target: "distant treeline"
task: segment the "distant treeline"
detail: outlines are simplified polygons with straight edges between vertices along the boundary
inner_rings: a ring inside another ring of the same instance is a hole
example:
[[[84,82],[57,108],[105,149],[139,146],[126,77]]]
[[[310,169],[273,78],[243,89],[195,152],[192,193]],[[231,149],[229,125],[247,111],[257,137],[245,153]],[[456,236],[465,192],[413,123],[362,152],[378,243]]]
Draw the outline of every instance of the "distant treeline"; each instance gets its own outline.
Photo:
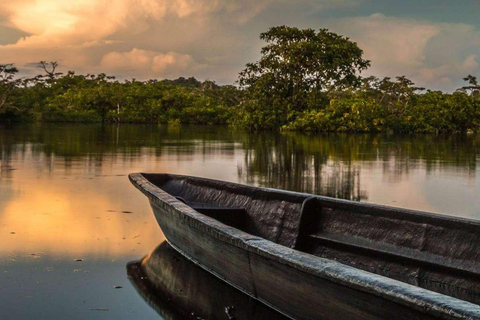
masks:
[[[465,78],[466,85],[453,93],[426,90],[418,87],[410,80],[403,76],[389,78],[361,77],[360,73],[370,67],[370,61],[362,59],[363,52],[356,44],[347,38],[323,29],[319,31],[281,26],[272,28],[260,36],[267,43],[258,62],[247,64],[246,69],[240,73],[238,85],[221,86],[212,81],[199,81],[194,78],[179,78],[175,80],[119,81],[108,75],[78,75],[73,72],[62,74],[56,72],[57,62],[39,62],[43,74],[32,78],[18,78],[16,66],[9,64],[0,65],[0,122],[17,121],[67,122],[111,122],[193,124],[227,124],[252,130],[280,130],[338,132],[463,132],[480,130],[480,86],[476,78],[470,75]]]
[[[0,81],[2,81],[0,91],[0,121],[85,122],[114,122],[159,123],[226,124],[231,117],[232,110],[239,102],[239,90],[233,86],[219,86],[211,81],[200,82],[193,78],[161,81],[117,81],[113,78],[104,74],[94,75],[77,75],[73,72],[63,75],[55,72],[56,62],[45,67],[46,74],[26,79],[14,79],[12,75],[18,71],[11,65],[0,66]],[[10,73],[10,81],[5,81],[7,73]]]
[[[372,77],[362,79],[362,85],[358,88],[332,93],[328,102],[322,109],[312,108],[299,113],[294,120],[285,125],[285,129],[300,131],[372,132],[435,133],[480,131],[480,102],[479,87],[475,79],[470,76],[465,80],[470,80],[470,85],[459,89],[453,93],[446,93],[439,91],[425,91],[421,88],[414,87],[413,83],[404,77],[398,77],[394,82],[389,78],[379,79]]]

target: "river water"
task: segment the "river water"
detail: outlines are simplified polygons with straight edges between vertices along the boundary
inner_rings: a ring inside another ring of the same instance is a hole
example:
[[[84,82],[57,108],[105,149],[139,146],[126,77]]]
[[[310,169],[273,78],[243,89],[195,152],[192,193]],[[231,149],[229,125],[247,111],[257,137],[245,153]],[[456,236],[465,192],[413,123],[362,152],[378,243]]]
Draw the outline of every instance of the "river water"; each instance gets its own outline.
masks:
[[[251,133],[219,127],[125,125],[27,124],[0,128],[0,319],[159,319],[157,313],[147,305],[130,283],[126,271],[127,262],[140,259],[158,246],[164,239],[144,196],[129,184],[127,175],[132,172],[165,172],[200,176],[260,186],[279,188],[427,211],[480,220],[480,135],[415,136],[350,134]]]

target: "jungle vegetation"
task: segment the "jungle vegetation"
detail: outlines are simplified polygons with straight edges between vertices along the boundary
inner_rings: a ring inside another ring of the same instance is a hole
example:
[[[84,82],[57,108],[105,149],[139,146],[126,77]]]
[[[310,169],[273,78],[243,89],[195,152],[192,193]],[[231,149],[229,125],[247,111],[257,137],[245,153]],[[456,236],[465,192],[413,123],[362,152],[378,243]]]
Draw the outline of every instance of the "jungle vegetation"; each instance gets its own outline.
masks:
[[[12,64],[0,64],[0,122],[18,121],[67,122],[111,122],[190,124],[227,124],[252,130],[271,130],[363,132],[455,132],[480,131],[480,85],[476,77],[469,75],[464,78],[466,85],[452,93],[428,90],[416,86],[412,81],[401,75],[393,78],[362,77],[362,73],[370,67],[370,61],[363,59],[363,51],[350,39],[324,29],[317,30],[280,26],[270,29],[259,36],[267,43],[262,49],[259,61],[247,64],[235,85],[218,85],[210,79],[202,82],[192,77],[172,80],[150,80],[146,81],[130,80],[120,81],[106,74],[90,75],[78,75],[71,70],[66,74],[56,72],[57,62],[39,62],[43,74],[30,78],[21,78],[17,76],[19,70]]]

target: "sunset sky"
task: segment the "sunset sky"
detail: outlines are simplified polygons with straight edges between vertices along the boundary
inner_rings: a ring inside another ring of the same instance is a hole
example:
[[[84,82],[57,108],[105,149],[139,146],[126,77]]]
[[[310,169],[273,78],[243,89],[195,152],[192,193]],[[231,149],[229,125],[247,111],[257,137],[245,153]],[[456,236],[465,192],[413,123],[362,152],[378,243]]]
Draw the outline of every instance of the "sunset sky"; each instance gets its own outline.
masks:
[[[365,53],[365,57],[373,61],[368,73],[379,77],[405,75],[420,85],[430,88],[451,91],[463,85],[462,78],[469,74],[480,76],[480,0],[407,0],[401,1],[383,0],[131,0],[5,0],[0,2],[0,63],[15,63],[24,75],[40,73],[36,65],[39,60],[58,61],[62,72],[74,70],[78,73],[108,73],[122,79],[135,77],[142,80],[152,78],[171,78],[181,76],[194,76],[200,79],[210,79],[222,84],[233,83],[246,62],[257,61],[262,43],[257,36],[271,26],[282,25],[315,28],[327,28],[356,40]]]

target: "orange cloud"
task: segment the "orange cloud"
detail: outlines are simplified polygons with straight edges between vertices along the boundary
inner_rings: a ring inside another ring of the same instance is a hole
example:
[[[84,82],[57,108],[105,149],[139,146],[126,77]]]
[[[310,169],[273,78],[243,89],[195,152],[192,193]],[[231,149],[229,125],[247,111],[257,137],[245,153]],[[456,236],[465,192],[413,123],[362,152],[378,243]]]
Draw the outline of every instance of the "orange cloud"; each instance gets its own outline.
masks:
[[[58,61],[63,70],[72,68],[78,72],[108,72],[127,77],[135,76],[143,79],[153,76],[164,78],[184,72],[193,75],[202,68],[195,60],[195,49],[189,43],[207,38],[213,41],[212,30],[223,30],[215,25],[224,19],[233,25],[244,24],[264,9],[272,0],[172,0],[166,1],[150,0],[10,0],[0,2],[0,12],[6,20],[9,27],[29,34],[19,39],[16,43],[0,46],[1,63],[16,63],[19,67],[41,60]],[[219,39],[228,45],[230,36]],[[151,29],[163,28],[161,34]],[[149,50],[142,49],[148,42]]]
[[[80,44],[101,40],[119,30],[130,33],[137,33],[148,28],[148,20],[160,21],[166,17],[188,18],[194,15],[202,17],[217,13],[231,14],[234,22],[245,22],[263,9],[271,0],[256,1],[250,0],[245,1],[235,0],[171,0],[167,1],[149,0],[72,0],[68,1],[58,0],[10,0],[0,4],[0,10],[6,13],[11,26],[32,35],[20,40],[16,45],[24,47],[33,46],[49,46],[57,44]]]
[[[161,53],[134,48],[128,52],[118,52],[116,51],[108,53],[102,57],[100,64],[102,68],[115,72],[133,72],[145,75],[146,74],[151,74],[152,76],[161,75],[164,77],[177,77],[189,72],[195,71],[202,67],[202,66],[193,59],[190,55],[172,52],[166,53]]]
[[[28,69],[32,62],[43,60],[60,62],[60,71],[74,70],[80,73],[108,72],[121,78],[135,77],[140,80],[186,75],[214,79],[222,83],[232,83],[246,63],[257,60],[262,42],[258,40],[258,34],[273,25],[286,24],[315,28],[328,27],[357,41],[364,50],[366,58],[373,60],[369,73],[380,76],[406,75],[422,85],[434,89],[451,89],[462,82],[461,78],[478,70],[480,32],[474,26],[461,23],[441,23],[388,16],[378,13],[369,16],[325,19],[320,22],[314,13],[323,10],[362,4],[362,0],[299,0],[295,2],[283,0],[41,0],[6,0],[0,2],[0,14],[10,30],[17,30],[16,36],[7,37],[3,42],[11,44],[0,46],[0,63],[16,63],[24,73],[38,73],[38,70]],[[13,43],[11,39],[25,33],[29,34]],[[287,10],[296,7],[291,13]]]

